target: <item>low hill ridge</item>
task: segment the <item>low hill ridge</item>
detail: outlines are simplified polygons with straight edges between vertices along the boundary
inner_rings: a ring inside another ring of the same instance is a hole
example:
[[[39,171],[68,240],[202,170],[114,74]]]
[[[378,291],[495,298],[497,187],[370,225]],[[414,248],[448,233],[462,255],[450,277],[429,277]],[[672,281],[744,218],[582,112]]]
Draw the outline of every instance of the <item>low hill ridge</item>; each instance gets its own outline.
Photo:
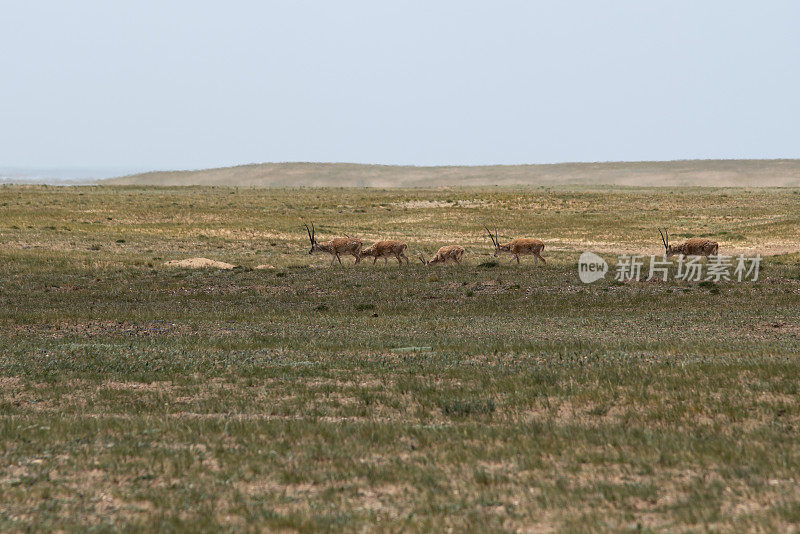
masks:
[[[800,187],[800,159],[775,159],[771,160],[690,160],[655,162],[619,162],[476,166],[407,166],[337,163],[265,163],[199,170],[149,172],[105,180],[100,183],[123,185],[199,185],[265,187],[303,186],[308,187],[411,187],[434,186],[537,185],[602,185],[647,186]]]

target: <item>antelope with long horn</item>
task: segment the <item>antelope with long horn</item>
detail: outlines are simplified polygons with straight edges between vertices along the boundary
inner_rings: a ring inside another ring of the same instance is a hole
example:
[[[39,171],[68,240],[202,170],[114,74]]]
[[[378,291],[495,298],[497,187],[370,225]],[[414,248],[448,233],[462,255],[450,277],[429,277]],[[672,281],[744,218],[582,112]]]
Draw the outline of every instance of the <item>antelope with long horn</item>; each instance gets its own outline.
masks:
[[[486,225],[485,227],[494,246],[494,257],[498,257],[502,253],[508,253],[512,255],[511,263],[516,259],[517,263],[520,264],[520,255],[534,255],[536,265],[540,259],[546,266],[546,260],[541,256],[541,252],[544,250],[545,246],[544,242],[538,239],[526,238],[516,238],[505,244],[500,243],[496,226],[493,233]]]
[[[453,261],[460,264],[465,252],[464,246],[456,245],[451,245],[447,246],[444,246],[439,249],[434,257],[427,261],[421,251],[419,252],[419,256],[424,265],[446,264],[451,261]]]
[[[675,255],[692,256],[714,256],[718,254],[719,246],[717,242],[706,238],[691,238],[678,245],[671,245],[669,242],[669,236],[666,227],[663,232],[659,229],[661,235],[662,243],[665,248],[665,256],[668,257]]]
[[[308,254],[313,254],[316,252],[322,252],[330,254],[332,256],[330,265],[333,266],[335,260],[342,264],[340,254],[350,254],[354,256],[356,265],[361,261],[361,250],[363,245],[362,241],[354,238],[346,237],[337,237],[327,242],[318,242],[315,237],[315,230],[313,222],[310,229],[304,222],[311,244],[311,248]]]
[[[407,244],[403,242],[393,240],[377,241],[371,246],[365,249],[362,249],[360,253],[361,257],[365,257],[369,256],[373,257],[373,266],[376,263],[378,258],[383,258],[387,266],[389,257],[395,257],[401,266],[404,258],[409,264],[409,260],[405,253],[407,248]]]

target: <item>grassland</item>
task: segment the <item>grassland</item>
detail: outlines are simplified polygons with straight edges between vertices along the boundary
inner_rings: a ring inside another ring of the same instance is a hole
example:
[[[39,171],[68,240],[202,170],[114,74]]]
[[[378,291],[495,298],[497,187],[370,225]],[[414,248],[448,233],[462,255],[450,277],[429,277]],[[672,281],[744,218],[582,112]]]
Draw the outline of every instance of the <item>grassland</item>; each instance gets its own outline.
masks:
[[[0,530],[287,530],[486,531],[545,530],[797,530],[800,523],[800,318],[800,189],[493,188],[388,190],[2,186],[0,200]],[[690,235],[716,235],[723,253],[759,251],[767,257],[756,283],[600,282],[586,286],[577,279],[576,260],[582,250],[598,251],[611,260],[619,252],[659,253],[656,225],[672,227],[675,239]],[[429,253],[444,243],[459,242],[468,248],[465,266],[352,266],[328,268],[326,257],[309,256],[303,220],[315,220],[319,239],[347,232],[368,240],[393,236]],[[493,262],[480,225],[495,221],[502,236],[523,235],[545,239],[547,268]],[[241,265],[230,271],[166,268],[164,261],[200,256]]]

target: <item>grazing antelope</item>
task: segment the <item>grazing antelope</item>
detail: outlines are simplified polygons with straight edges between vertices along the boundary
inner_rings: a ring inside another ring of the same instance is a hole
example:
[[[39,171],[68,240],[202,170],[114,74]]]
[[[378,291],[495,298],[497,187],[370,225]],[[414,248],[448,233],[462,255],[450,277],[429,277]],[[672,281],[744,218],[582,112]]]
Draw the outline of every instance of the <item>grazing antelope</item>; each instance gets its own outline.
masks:
[[[360,255],[362,258],[368,256],[373,257],[373,266],[377,261],[377,259],[382,257],[385,261],[386,266],[388,263],[388,259],[391,255],[396,258],[398,263],[402,265],[402,259],[405,259],[408,265],[410,259],[404,254],[407,248],[407,244],[403,242],[392,240],[379,241],[367,248],[361,250]]]
[[[706,238],[691,238],[676,246],[669,244],[669,237],[666,227],[663,234],[659,228],[659,232],[665,249],[665,255],[668,257],[675,255],[694,256],[707,256],[717,255],[719,246],[717,242]]]
[[[524,238],[517,238],[505,244],[500,244],[496,226],[494,235],[485,225],[485,227],[494,246],[494,257],[498,257],[502,253],[508,253],[512,254],[512,262],[516,259],[517,263],[520,264],[520,255],[535,255],[535,266],[540,258],[545,265],[547,261],[540,255],[545,246],[544,242],[538,239]]]
[[[323,252],[331,254],[331,267],[336,259],[342,264],[340,254],[350,254],[354,256],[356,265],[361,261],[361,250],[363,245],[361,241],[357,239],[348,237],[339,237],[335,238],[330,241],[321,243],[316,241],[313,221],[310,229],[306,223],[305,225],[311,244],[310,254],[317,252]]]
[[[428,261],[420,251],[419,254],[421,261],[426,265],[432,265],[441,263],[444,264],[450,261],[454,261],[459,264],[460,264],[465,251],[464,247],[457,245],[448,245],[440,248],[432,259]]]

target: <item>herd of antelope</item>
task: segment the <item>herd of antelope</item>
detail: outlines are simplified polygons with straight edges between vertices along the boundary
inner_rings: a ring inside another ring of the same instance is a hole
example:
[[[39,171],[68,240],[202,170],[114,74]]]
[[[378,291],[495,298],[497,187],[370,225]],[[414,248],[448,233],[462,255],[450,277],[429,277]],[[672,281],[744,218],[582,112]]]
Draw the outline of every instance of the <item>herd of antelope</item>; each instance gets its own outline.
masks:
[[[406,243],[395,240],[378,241],[365,249],[361,240],[347,236],[334,238],[326,242],[317,242],[314,224],[310,227],[304,223],[311,244],[310,255],[319,252],[331,254],[331,267],[337,260],[342,264],[341,255],[353,255],[356,265],[365,257],[373,257],[373,266],[379,258],[383,258],[386,266],[390,257],[394,257],[402,265],[404,261],[411,263],[405,253],[408,247]],[[497,257],[502,253],[512,254],[511,262],[516,260],[519,265],[521,255],[533,255],[535,266],[540,259],[546,266],[546,261],[541,255],[546,243],[538,239],[526,238],[516,238],[504,244],[500,243],[497,228],[494,228],[494,234],[488,227],[484,226],[494,247],[493,257]],[[719,247],[717,242],[704,238],[691,238],[678,245],[670,245],[668,231],[659,229],[666,256],[680,255],[689,256],[712,256],[718,254]],[[422,252],[418,252],[420,260],[426,265],[446,264],[451,261],[460,264],[467,250],[462,246],[454,244],[441,247],[431,259],[427,260]]]

